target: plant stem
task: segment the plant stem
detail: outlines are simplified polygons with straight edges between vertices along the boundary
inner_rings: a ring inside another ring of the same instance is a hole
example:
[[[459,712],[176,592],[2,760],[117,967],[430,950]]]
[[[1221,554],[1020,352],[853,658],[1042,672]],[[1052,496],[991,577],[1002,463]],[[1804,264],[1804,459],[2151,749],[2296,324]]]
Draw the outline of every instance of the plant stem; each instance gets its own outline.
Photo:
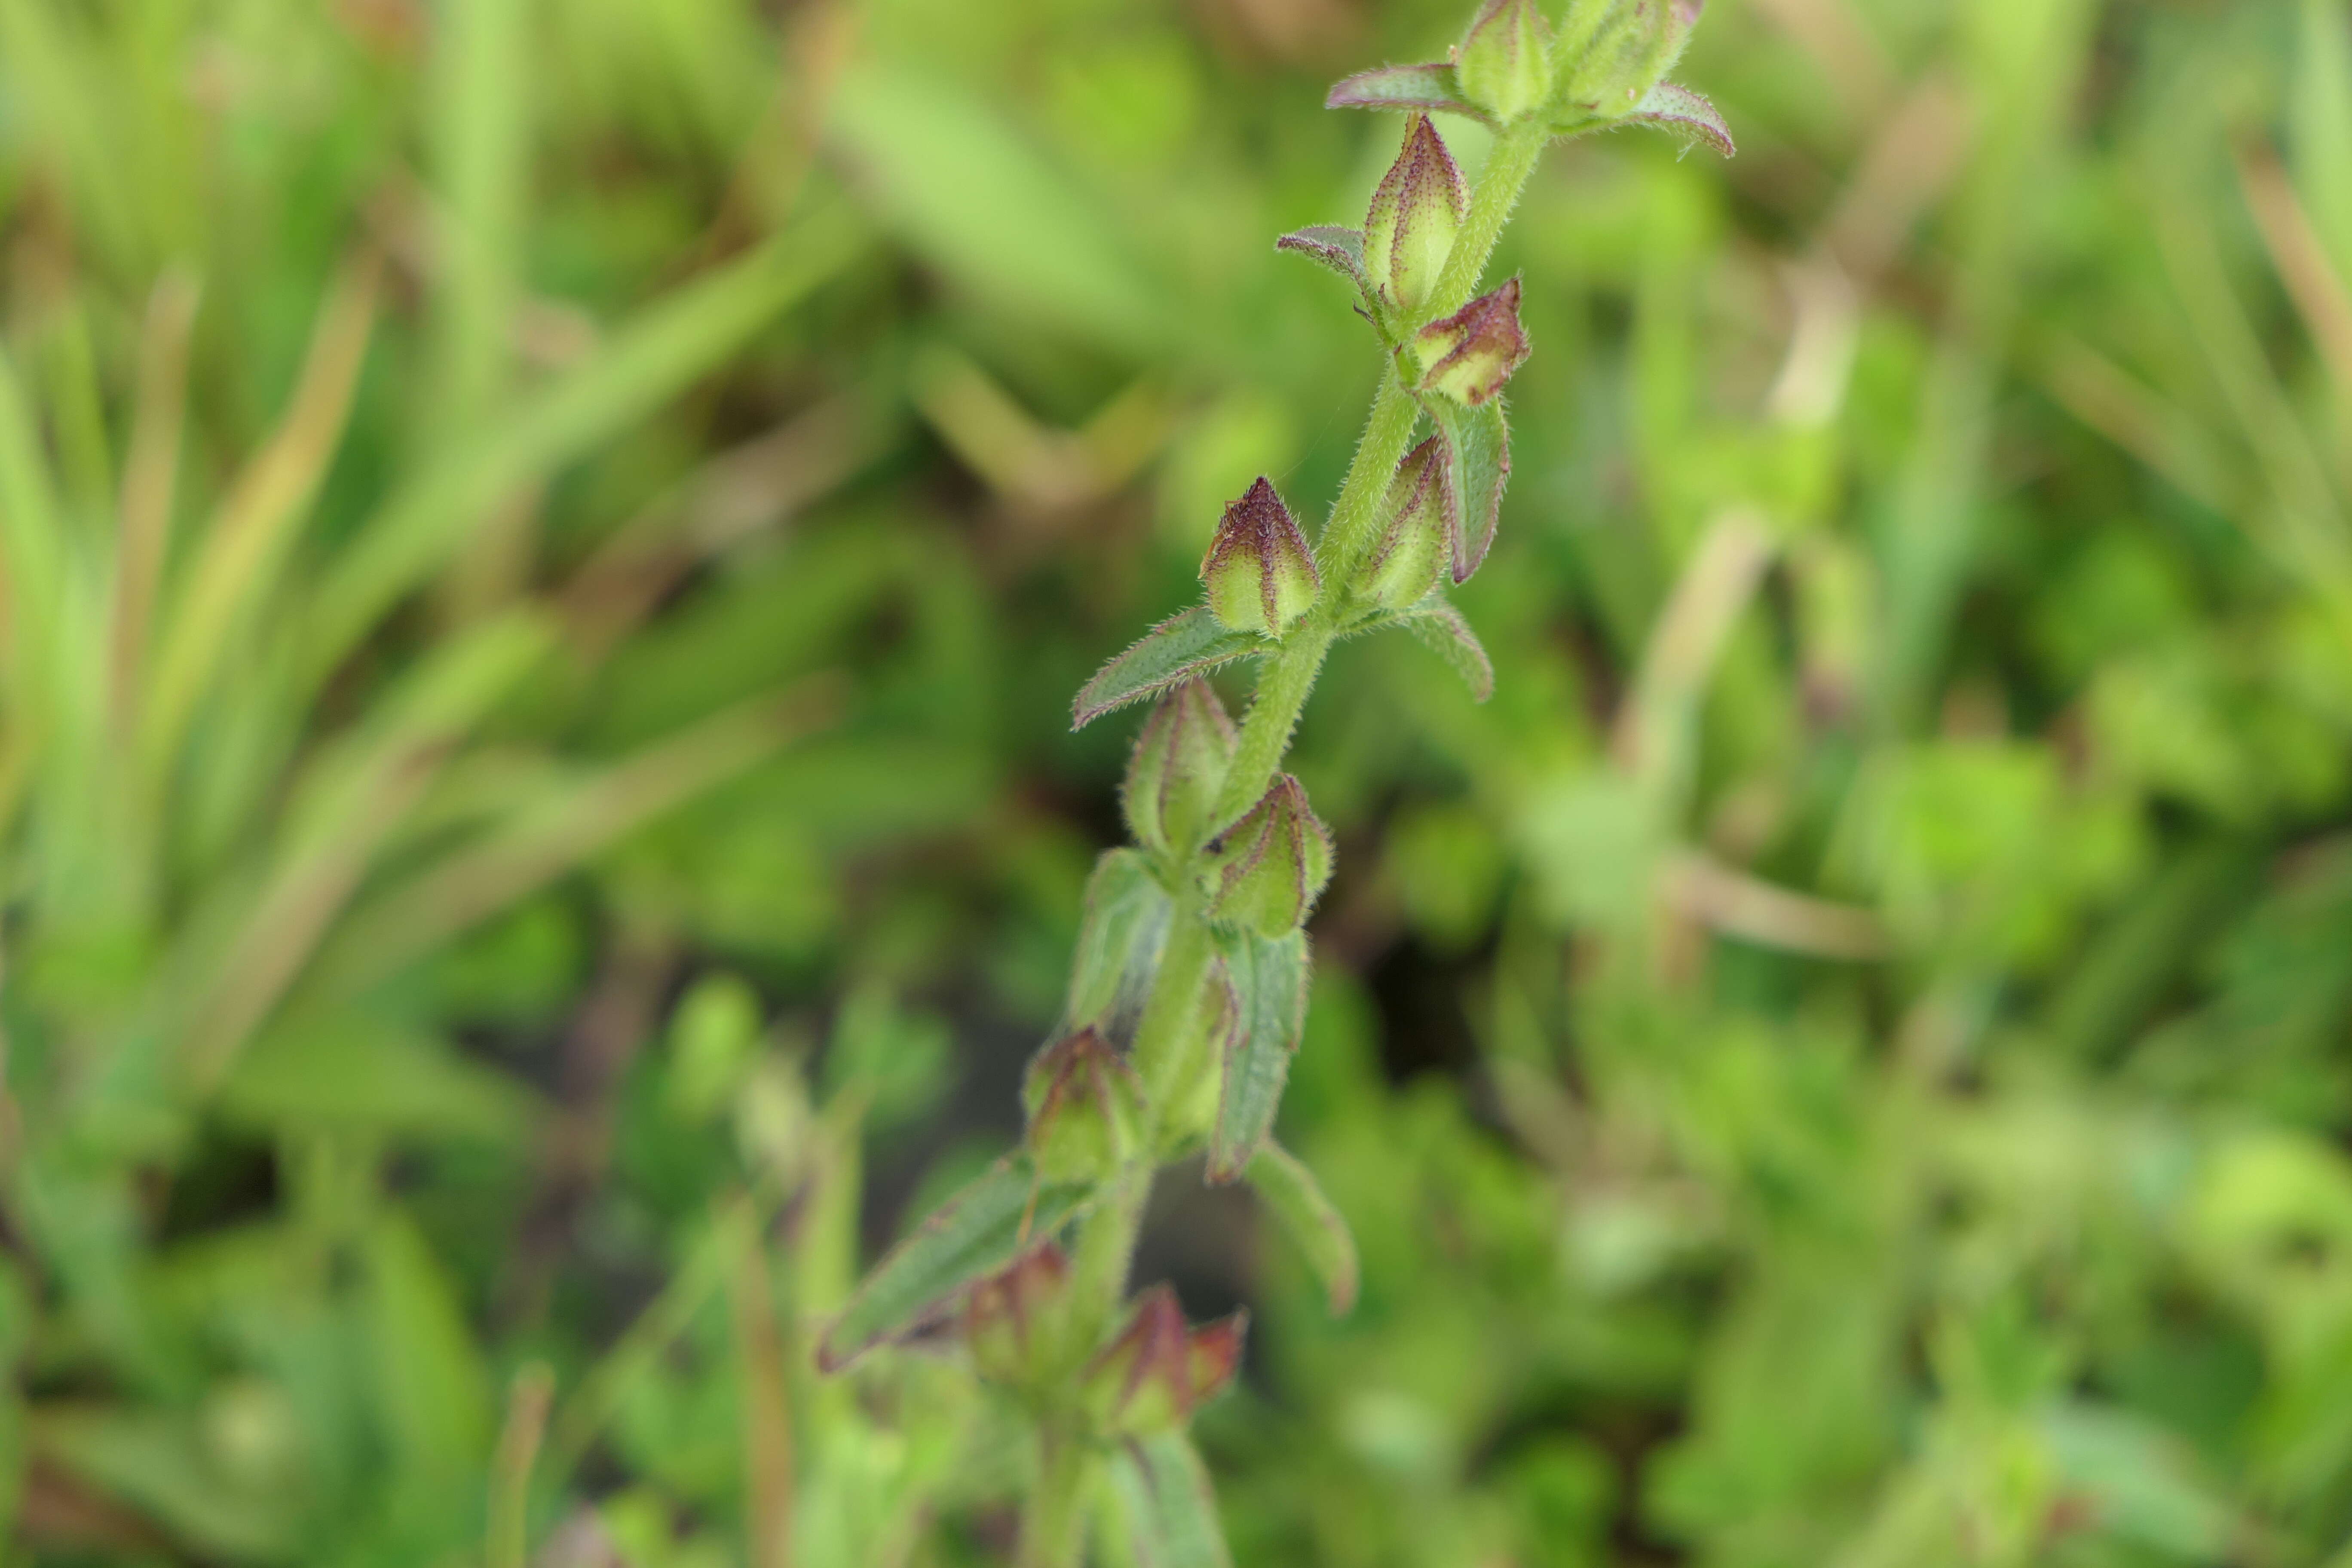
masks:
[[[1387,484],[1404,456],[1420,417],[1420,405],[1393,363],[1383,377],[1361,439],[1318,545],[1323,590],[1316,605],[1265,663],[1212,822],[1222,827],[1245,813],[1271,784],[1327,655],[1352,603],[1348,584],[1371,544]],[[1166,1116],[1203,1065],[1191,1059],[1198,1043],[1197,1006],[1214,956],[1202,900],[1189,887],[1179,896],[1171,930],[1130,1054],[1155,1116]],[[1092,1349],[1108,1333],[1121,1301],[1154,1172],[1160,1129],[1154,1128],[1144,1152],[1108,1184],[1103,1200],[1079,1230],[1073,1267],[1071,1345]],[[1038,1482],[1025,1504],[1019,1561],[1023,1568],[1076,1568],[1082,1557],[1090,1455],[1086,1440],[1064,1418],[1043,1425]],[[1548,137],[1538,126],[1523,122],[1497,139],[1428,311],[1431,318],[1452,313],[1469,298]]]
[[[1408,447],[1419,418],[1419,405],[1393,363],[1384,375],[1370,418],[1318,544],[1318,563],[1325,586],[1314,611],[1286,636],[1281,650],[1265,665],[1213,821],[1223,826],[1250,809],[1272,783],[1347,605],[1349,583],[1370,545],[1380,501]],[[1481,174],[1465,221],[1425,314],[1428,320],[1451,314],[1467,301],[1480,281],[1494,247],[1549,136],[1532,117],[1515,124],[1497,138]]]
[[[1532,115],[1512,124],[1494,142],[1453,249],[1433,293],[1426,319],[1435,320],[1459,310],[1475,292],[1497,241],[1549,139],[1550,132]]]
[[[1040,1433],[1039,1476],[1024,1506],[1018,1561],[1020,1568],[1078,1568],[1082,1559],[1090,1455],[1084,1440],[1059,1426],[1046,1426]]]

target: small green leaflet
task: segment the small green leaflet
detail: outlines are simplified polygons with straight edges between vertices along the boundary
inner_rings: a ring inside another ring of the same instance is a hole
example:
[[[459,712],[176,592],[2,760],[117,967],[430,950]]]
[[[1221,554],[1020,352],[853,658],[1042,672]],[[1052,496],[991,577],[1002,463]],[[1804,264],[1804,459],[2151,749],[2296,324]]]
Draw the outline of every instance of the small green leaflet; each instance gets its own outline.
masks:
[[[1223,1082],[1209,1152],[1207,1179],[1215,1184],[1237,1181],[1270,1134],[1304,1024],[1310,959],[1303,931],[1272,940],[1245,930],[1220,931],[1215,935],[1219,964],[1234,1002],[1234,1023],[1224,1042]]]
[[[930,1215],[917,1231],[887,1254],[866,1279],[822,1342],[818,1360],[822,1371],[838,1372],[877,1344],[911,1329],[979,1279],[1009,1265],[1024,1247],[1046,1238],[1093,1205],[1094,1189],[1082,1184],[1039,1184],[1025,1154],[1016,1152],[999,1161]]]
[[[1315,226],[1285,235],[1276,241],[1276,250],[1297,253],[1323,265],[1356,284],[1360,290],[1370,289],[1363,259],[1364,235],[1360,229],[1329,226]]]
[[[1093,1025],[1116,1045],[1125,1045],[1146,998],[1170,923],[1173,902],[1140,853],[1121,847],[1103,854],[1088,881],[1065,1023],[1065,1034]]]
[[[1232,631],[1220,625],[1205,606],[1196,606],[1156,626],[1142,639],[1108,662],[1081,689],[1074,703],[1074,729],[1080,729],[1108,712],[1159,695],[1191,676],[1267,649],[1275,646],[1255,633]]]
[[[1494,667],[1479,638],[1461,612],[1440,594],[1434,594],[1403,609],[1377,611],[1351,622],[1343,628],[1343,635],[1353,637],[1391,628],[1402,628],[1445,661],[1469,685],[1475,700],[1483,703],[1492,697],[1495,682]]]
[[[1115,1495],[1125,1518],[1137,1568],[1232,1568],[1233,1561],[1223,1539],[1209,1477],[1189,1437],[1181,1432],[1170,1432],[1130,1441],[1113,1456],[1110,1466]]]
[[[1398,624],[1449,664],[1467,682],[1475,700],[1483,704],[1492,697],[1495,682],[1494,666],[1477,637],[1457,607],[1433,595],[1398,616]]]
[[[1444,441],[1446,517],[1454,547],[1453,579],[1457,584],[1467,580],[1485,560],[1496,535],[1501,500],[1510,470],[1507,426],[1500,396],[1474,408],[1440,395],[1429,395],[1422,400]]]
[[[1247,1182],[1305,1258],[1323,1290],[1332,1316],[1346,1316],[1356,1301],[1360,1282],[1358,1249],[1346,1220],[1321,1189],[1311,1171],[1277,1144],[1268,1141],[1250,1162],[1246,1173]]]
[[[1326,107],[1383,110],[1430,110],[1457,113],[1494,128],[1493,118],[1464,99],[1459,89],[1455,68],[1448,62],[1382,68],[1352,75],[1337,83],[1327,95]]]
[[[1736,145],[1727,126],[1710,100],[1686,88],[1669,82],[1658,82],[1626,119],[1660,129],[1679,137],[1686,147],[1703,142],[1726,158],[1736,155]]]

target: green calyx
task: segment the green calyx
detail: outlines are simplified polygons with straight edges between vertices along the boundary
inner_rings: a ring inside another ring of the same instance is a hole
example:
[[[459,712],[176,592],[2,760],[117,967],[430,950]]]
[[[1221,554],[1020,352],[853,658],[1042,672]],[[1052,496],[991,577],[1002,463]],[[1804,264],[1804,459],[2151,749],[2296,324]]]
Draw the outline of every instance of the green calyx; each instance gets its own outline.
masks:
[[[1309,808],[1304,790],[1295,777],[1282,773],[1251,811],[1210,844],[1211,915],[1273,938],[1301,927],[1331,874],[1332,850],[1328,832]]]
[[[1320,595],[1320,578],[1309,545],[1268,479],[1261,477],[1241,499],[1228,506],[1200,572],[1212,614],[1227,628],[1277,637],[1307,614]]]
[[[1551,29],[1533,0],[1487,0],[1456,53],[1457,81],[1464,98],[1498,121],[1507,123],[1549,104],[1555,79],[1551,50]]]
[[[1210,826],[1209,818],[1234,753],[1239,731],[1207,680],[1196,677],[1183,681],[1156,706],[1139,736],[1123,784],[1122,804],[1127,823],[1139,843],[1170,860],[1181,859],[1195,848]]]

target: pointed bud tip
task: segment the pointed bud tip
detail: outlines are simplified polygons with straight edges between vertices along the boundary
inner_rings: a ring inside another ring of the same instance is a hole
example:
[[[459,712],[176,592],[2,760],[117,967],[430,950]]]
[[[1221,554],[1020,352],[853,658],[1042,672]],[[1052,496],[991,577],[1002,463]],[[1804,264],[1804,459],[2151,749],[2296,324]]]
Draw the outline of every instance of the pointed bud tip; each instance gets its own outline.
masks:
[[[1434,435],[1417,446],[1400,464],[1382,503],[1383,524],[1377,542],[1357,575],[1357,593],[1384,608],[1399,609],[1418,602],[1436,587],[1440,574],[1451,554],[1451,529],[1444,501],[1444,439]]]
[[[1139,843],[1165,854],[1186,854],[1205,828],[1239,731],[1212,686],[1197,675],[1182,682],[1161,700],[1140,730],[1122,788],[1122,803],[1127,820]]]
[[[1213,613],[1220,623],[1233,629],[1277,637],[1307,612],[1319,595],[1321,585],[1312,552],[1292,516],[1267,479],[1260,477],[1244,495],[1227,508],[1200,572]]]
[[[1450,255],[1467,210],[1467,192],[1461,173],[1427,114],[1412,115],[1398,157],[1380,184],[1367,216],[1364,243],[1365,273],[1381,300],[1391,308],[1411,312],[1426,300]]]
[[[1216,885],[1211,911],[1215,918],[1245,925],[1272,939],[1299,929],[1329,879],[1333,854],[1328,831],[1310,809],[1304,788],[1293,775],[1280,774],[1253,808],[1210,844],[1210,870]]]
[[[1468,302],[1454,315],[1423,328],[1417,342],[1425,365],[1420,384],[1423,390],[1438,392],[1469,406],[1479,406],[1496,395],[1532,351],[1518,316],[1523,287],[1516,276],[1500,287]]]

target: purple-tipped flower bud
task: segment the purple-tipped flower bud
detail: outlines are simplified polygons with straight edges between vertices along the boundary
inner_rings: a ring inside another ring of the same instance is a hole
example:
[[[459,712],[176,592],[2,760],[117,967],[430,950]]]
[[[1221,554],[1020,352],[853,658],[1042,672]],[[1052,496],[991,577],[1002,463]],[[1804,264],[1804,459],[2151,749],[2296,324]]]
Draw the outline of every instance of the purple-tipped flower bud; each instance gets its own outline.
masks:
[[[1457,51],[1457,81],[1465,99],[1506,123],[1547,105],[1555,79],[1550,56],[1551,33],[1546,19],[1532,0],[1488,0]]]
[[[1197,1330],[1188,1328],[1174,1293],[1163,1284],[1143,1291],[1126,1327],[1087,1368],[1082,1386],[1081,1401],[1100,1432],[1108,1436],[1138,1436],[1179,1429],[1189,1423],[1193,1412],[1229,1385],[1238,1369],[1246,1330],[1246,1314],[1238,1313]]]
[[[1209,844],[1213,885],[1212,913],[1215,918],[1245,925],[1270,938],[1283,936],[1301,926],[1331,874],[1332,852],[1328,832],[1309,808],[1304,789],[1292,775],[1283,774],[1247,814]]]
[[[1530,344],[1518,319],[1522,287],[1516,277],[1496,289],[1471,300],[1456,314],[1423,327],[1416,342],[1424,367],[1419,385],[1471,406],[1479,406],[1496,395],[1530,353]]]
[[[1320,592],[1319,576],[1308,543],[1268,480],[1262,476],[1241,499],[1228,506],[1201,570],[1210,608],[1218,621],[1229,628],[1278,637],[1311,608]]]
[[[1034,1387],[1053,1375],[1062,1347],[1067,1294],[1068,1261],[1060,1248],[1050,1241],[1023,1255],[1005,1269],[979,1282],[967,1299],[963,1331],[976,1370],[984,1380],[1010,1387]]]
[[[1381,300],[1391,309],[1410,314],[1425,303],[1451,253],[1467,209],[1467,195],[1459,171],[1427,115],[1412,115],[1400,154],[1376,191],[1367,217],[1364,246],[1365,272]]]
[[[1174,856],[1188,855],[1210,825],[1208,818],[1236,744],[1237,729],[1209,682],[1197,677],[1181,683],[1158,704],[1141,730],[1124,782],[1122,799],[1126,819],[1138,842],[1155,851]]]
[[[1409,453],[1396,471],[1383,503],[1385,521],[1381,536],[1359,573],[1355,586],[1360,595],[1387,608],[1401,608],[1418,602],[1434,589],[1451,552],[1444,504],[1443,440],[1433,436]]]
[[[1027,1117],[1026,1147],[1040,1175],[1049,1181],[1094,1181],[1124,1165],[1141,1145],[1145,1121],[1142,1086],[1134,1070],[1091,1026],[1050,1045],[1032,1059],[1024,1082],[1024,1100]]]

